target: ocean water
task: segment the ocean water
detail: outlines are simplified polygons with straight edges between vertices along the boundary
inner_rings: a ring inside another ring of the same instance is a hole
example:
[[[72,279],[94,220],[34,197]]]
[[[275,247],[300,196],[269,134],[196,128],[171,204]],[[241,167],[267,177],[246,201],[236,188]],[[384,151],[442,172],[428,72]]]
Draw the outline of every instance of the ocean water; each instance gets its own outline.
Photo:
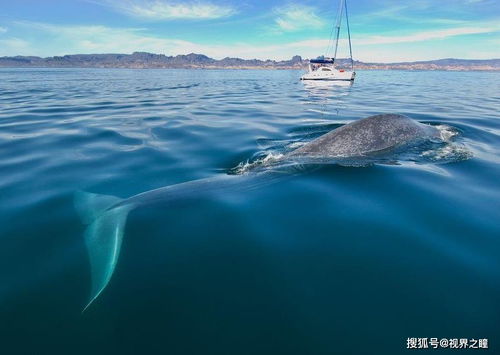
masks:
[[[299,71],[44,69],[0,69],[0,353],[5,354],[398,354],[407,352],[407,338],[447,338],[488,339],[490,353],[500,353],[500,73],[484,72],[360,71],[353,85],[302,83]],[[387,163],[362,166],[325,165],[274,184],[243,192],[224,191],[214,198],[203,198],[174,206],[154,206],[134,209],[127,220],[120,257],[109,285],[90,307],[82,312],[89,299],[91,278],[83,225],[74,207],[75,192],[82,190],[124,198],[159,187],[226,174],[251,174],[255,165],[264,170],[275,157],[350,121],[377,113],[401,113],[439,128],[448,143],[392,157]]]

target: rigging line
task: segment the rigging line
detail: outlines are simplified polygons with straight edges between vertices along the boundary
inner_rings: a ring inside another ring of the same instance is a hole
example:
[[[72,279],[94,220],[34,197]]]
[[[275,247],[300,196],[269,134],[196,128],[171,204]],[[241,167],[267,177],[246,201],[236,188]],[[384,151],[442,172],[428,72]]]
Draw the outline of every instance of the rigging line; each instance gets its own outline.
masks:
[[[337,55],[339,39],[341,23],[342,19],[342,14],[344,6],[343,7],[344,4],[342,2],[344,1],[345,4],[345,1],[345,0],[340,0],[340,4],[338,17],[337,22],[337,29],[336,40],[334,56],[333,60],[335,62]]]
[[[350,55],[351,63],[351,70],[354,71],[354,66],[352,53],[352,49],[350,31],[349,21],[347,5],[347,1],[345,0],[344,3],[345,7],[346,19],[347,29],[349,44]]]
[[[330,48],[333,48],[333,34],[336,27],[334,23],[333,25],[330,34],[326,49],[325,53],[325,57],[326,55],[327,57],[330,50]]]
[[[333,49],[333,35],[335,30],[337,26],[336,23],[333,23],[329,38],[327,45],[326,51],[325,53],[325,57],[327,57],[329,52],[330,52],[330,49]],[[338,22],[338,16],[337,18],[337,24]]]

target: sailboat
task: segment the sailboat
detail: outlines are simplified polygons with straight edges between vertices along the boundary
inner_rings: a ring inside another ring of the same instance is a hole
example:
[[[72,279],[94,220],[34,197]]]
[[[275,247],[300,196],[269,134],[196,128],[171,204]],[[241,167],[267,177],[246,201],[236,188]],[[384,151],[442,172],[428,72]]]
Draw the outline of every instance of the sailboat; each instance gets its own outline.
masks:
[[[333,58],[322,56],[315,59],[311,59],[309,63],[308,72],[299,79],[304,80],[322,80],[345,81],[353,81],[355,77],[354,64],[352,54],[352,47],[351,42],[349,22],[347,10],[347,0],[340,0],[338,14],[336,24],[332,30],[327,50],[331,47],[334,30],[336,33],[334,54]],[[339,69],[336,68],[335,64],[338,48],[341,24],[344,11],[345,11],[348,38],[350,55],[351,70]]]

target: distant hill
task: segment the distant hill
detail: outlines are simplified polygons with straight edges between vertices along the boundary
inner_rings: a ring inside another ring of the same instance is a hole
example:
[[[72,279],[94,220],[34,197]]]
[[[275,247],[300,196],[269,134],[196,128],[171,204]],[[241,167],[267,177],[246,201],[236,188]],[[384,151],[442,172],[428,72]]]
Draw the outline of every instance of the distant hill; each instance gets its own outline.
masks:
[[[302,69],[308,66],[308,60],[296,55],[289,60],[282,61],[233,58],[228,57],[218,60],[199,54],[192,53],[187,55],[168,56],[161,54],[155,54],[144,52],[135,52],[131,54],[81,54],[49,57],[45,58],[29,56],[0,57],[0,67],[16,67],[81,68],[189,68],[212,69]],[[475,70],[500,71],[500,59],[478,60],[455,59],[450,58],[441,60],[389,63],[368,63],[355,61],[355,69],[382,69],[421,70]],[[341,67],[348,67],[351,62],[347,59],[338,59],[337,64]]]
[[[365,69],[392,69],[396,70],[400,69],[409,70],[437,70],[460,71],[500,71],[500,59],[488,59],[484,60],[470,59],[464,59],[446,58],[444,59],[425,61],[406,62],[388,63],[360,63],[359,67]]]

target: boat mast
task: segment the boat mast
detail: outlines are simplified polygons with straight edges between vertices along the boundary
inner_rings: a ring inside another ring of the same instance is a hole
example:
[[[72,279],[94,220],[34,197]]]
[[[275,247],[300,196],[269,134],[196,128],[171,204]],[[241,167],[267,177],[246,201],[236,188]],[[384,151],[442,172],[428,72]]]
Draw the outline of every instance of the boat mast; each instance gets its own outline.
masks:
[[[341,24],[343,10],[345,6],[345,0],[340,0],[340,4],[338,14],[336,26],[336,39],[334,56],[333,61],[335,62],[337,54],[339,39]]]
[[[348,37],[350,54],[351,64],[351,70],[354,71],[354,66],[352,53],[352,49],[350,31],[349,20],[347,6],[347,2],[348,1],[344,0],[344,4],[346,16],[346,20]]]

